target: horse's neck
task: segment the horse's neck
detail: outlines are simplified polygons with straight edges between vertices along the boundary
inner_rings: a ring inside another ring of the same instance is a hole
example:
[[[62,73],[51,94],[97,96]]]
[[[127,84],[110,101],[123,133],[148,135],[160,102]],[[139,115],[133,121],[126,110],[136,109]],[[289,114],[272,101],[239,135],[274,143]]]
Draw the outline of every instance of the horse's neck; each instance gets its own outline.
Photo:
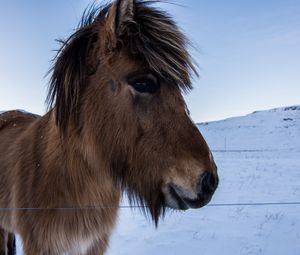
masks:
[[[60,188],[70,194],[74,201],[78,201],[78,203],[95,203],[101,199],[103,203],[111,203],[108,197],[114,197],[118,200],[119,194],[118,190],[115,186],[109,171],[108,167],[105,163],[95,145],[90,141],[83,135],[79,135],[74,133],[70,134],[66,133],[64,138],[62,138],[55,123],[53,117],[49,116],[48,126],[45,130],[45,135],[48,142],[45,148],[44,158],[48,161],[47,170],[48,174],[53,178],[59,177],[61,180],[57,183],[62,186]],[[114,192],[113,196],[105,196],[102,194],[111,194],[109,193]]]
[[[50,156],[50,161],[53,161],[55,163],[56,160],[61,161],[64,166],[64,172],[73,175],[82,174],[83,168],[92,173],[98,174],[100,169],[105,170],[104,162],[101,158],[99,151],[97,151],[96,147],[93,143],[93,139],[88,139],[86,135],[82,135],[72,127],[67,128],[66,132],[62,134],[56,124],[54,116],[54,112],[50,112],[50,113],[41,118],[47,119],[46,124],[44,130],[47,141],[47,145],[45,153],[47,155],[52,154],[53,158]]]

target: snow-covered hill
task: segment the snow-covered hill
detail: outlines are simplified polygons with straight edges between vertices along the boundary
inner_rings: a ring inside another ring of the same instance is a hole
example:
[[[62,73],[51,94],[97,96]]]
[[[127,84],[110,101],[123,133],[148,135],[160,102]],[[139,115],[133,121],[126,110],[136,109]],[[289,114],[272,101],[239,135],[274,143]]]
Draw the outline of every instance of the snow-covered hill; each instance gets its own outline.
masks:
[[[272,206],[240,206],[208,207],[198,210],[191,210],[182,213],[176,212],[168,214],[157,230],[137,211],[121,210],[118,226],[113,236],[108,255],[180,255],[184,254],[215,255],[300,255],[300,205],[274,205]],[[243,117],[232,118],[221,121],[199,124],[199,128],[214,152],[214,156],[218,166],[220,178],[220,185],[212,203],[278,202],[300,201],[300,106],[294,106],[256,112]]]
[[[290,107],[278,108],[265,111],[257,111],[251,114],[241,117],[230,118],[226,120],[199,124],[200,131],[202,131],[213,150],[279,150],[300,149],[300,106],[292,106]]]

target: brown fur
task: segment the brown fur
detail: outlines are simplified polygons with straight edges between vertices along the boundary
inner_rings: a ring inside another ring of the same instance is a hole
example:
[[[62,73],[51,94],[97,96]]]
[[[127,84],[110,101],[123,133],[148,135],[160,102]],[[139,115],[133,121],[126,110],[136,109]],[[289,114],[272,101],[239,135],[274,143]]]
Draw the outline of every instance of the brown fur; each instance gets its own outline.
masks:
[[[153,8],[147,2],[128,0],[120,0],[98,10],[93,8],[84,16],[81,26],[70,38],[63,42],[53,67],[48,99],[50,111],[42,117],[18,111],[7,112],[0,115],[0,208],[38,208],[42,210],[9,210],[0,212],[0,225],[3,229],[0,233],[19,233],[23,239],[25,254],[35,255],[85,254],[96,255],[103,254],[107,247],[110,234],[116,221],[118,206],[122,190],[127,192],[131,202],[140,205],[145,205],[145,213],[149,212],[156,224],[167,206],[163,191],[169,183],[174,183],[194,192],[197,188],[199,176],[205,172],[210,172],[216,176],[216,168],[208,147],[198,130],[187,114],[186,107],[180,89],[191,88],[190,73],[195,70],[186,48],[188,41],[169,17],[164,13]],[[128,83],[128,76],[143,72],[150,72],[156,75],[160,81],[160,90],[152,95],[143,95],[136,92]],[[104,208],[84,209],[76,208],[100,204]],[[78,245],[82,241],[88,249],[80,253]],[[67,207],[77,207],[72,210],[57,209]],[[4,240],[0,237],[0,245],[4,244]],[[6,250],[0,250],[0,254],[6,254]]]

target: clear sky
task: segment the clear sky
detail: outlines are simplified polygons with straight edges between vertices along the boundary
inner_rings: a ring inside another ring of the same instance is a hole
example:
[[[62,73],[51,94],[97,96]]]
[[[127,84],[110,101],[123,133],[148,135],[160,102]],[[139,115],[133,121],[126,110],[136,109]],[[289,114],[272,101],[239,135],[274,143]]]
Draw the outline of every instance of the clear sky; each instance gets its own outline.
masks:
[[[196,122],[214,120],[245,114],[260,109],[265,109],[287,105],[300,104],[300,0],[294,0],[185,0],[175,0],[180,6],[169,4],[159,4],[162,8],[168,10],[191,39],[198,50],[192,53],[199,66],[200,78],[194,80],[194,90],[185,96],[193,118]],[[91,2],[87,0],[53,0],[49,1],[27,0],[2,0],[0,6],[0,110],[23,109],[41,114],[45,113],[45,101],[48,78],[44,78],[58,45],[55,41],[56,38],[64,38],[71,33],[76,26],[84,9]]]

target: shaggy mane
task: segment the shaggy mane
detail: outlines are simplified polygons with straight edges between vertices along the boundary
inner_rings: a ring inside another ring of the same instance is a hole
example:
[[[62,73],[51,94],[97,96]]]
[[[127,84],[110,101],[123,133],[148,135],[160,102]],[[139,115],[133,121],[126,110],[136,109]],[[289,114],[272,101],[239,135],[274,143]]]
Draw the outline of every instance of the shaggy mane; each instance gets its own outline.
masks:
[[[192,59],[187,50],[189,42],[185,36],[179,29],[176,24],[167,13],[152,6],[152,4],[160,1],[147,1],[135,0],[135,15],[133,24],[128,24],[128,28],[125,34],[119,39],[117,49],[126,48],[132,56],[146,63],[150,69],[163,79],[177,85],[184,90],[188,90],[192,88],[191,81],[191,73],[198,75]],[[48,94],[46,101],[49,109],[55,107],[57,124],[63,132],[67,127],[70,120],[77,120],[79,109],[79,99],[87,85],[87,78],[97,70],[99,60],[95,59],[96,54],[90,54],[99,48],[98,43],[106,35],[99,35],[99,27],[105,20],[112,3],[104,6],[98,7],[92,5],[85,10],[79,25],[75,32],[67,40],[58,40],[62,44],[55,58],[53,66],[50,71],[51,75]]]

